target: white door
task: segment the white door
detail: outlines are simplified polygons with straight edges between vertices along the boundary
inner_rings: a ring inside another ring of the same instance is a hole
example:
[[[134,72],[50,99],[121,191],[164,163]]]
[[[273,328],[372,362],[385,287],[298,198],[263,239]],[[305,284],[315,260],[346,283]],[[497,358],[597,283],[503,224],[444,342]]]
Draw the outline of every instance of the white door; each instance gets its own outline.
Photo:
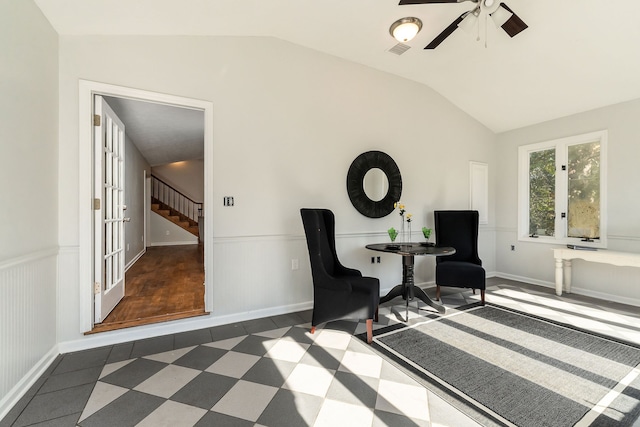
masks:
[[[96,95],[94,101],[94,277],[95,323],[101,323],[124,296],[125,243],[124,232],[124,222],[128,220],[124,215],[124,153],[125,128],[123,124],[101,96]]]

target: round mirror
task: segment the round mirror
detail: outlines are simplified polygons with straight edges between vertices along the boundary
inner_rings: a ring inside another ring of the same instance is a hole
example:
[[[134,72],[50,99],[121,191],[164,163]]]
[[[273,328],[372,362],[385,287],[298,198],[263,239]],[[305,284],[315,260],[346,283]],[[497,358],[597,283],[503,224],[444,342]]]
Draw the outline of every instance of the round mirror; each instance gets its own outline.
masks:
[[[402,189],[402,181],[399,169],[394,160],[384,152],[376,151],[370,151],[359,155],[352,163],[347,174],[347,192],[354,207],[363,215],[372,218],[380,218],[386,216],[394,210],[394,203],[400,200]]]
[[[363,185],[364,191],[368,198],[375,202],[382,200],[386,195],[388,191],[388,179],[385,173],[380,168],[372,168],[364,175]]]

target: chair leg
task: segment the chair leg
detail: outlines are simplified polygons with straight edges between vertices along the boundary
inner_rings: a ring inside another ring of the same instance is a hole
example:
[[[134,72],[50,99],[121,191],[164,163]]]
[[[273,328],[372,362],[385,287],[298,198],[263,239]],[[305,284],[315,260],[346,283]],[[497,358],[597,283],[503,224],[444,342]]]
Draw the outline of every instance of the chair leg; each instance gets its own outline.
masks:
[[[376,307],[376,308],[374,316],[374,321],[377,323],[379,320],[379,307]]]
[[[315,333],[316,327],[314,326],[312,326],[310,333],[313,334]]]
[[[485,290],[483,289],[481,289],[481,301],[482,305],[485,305]]]
[[[370,344],[372,343],[372,335],[373,323],[373,319],[366,319],[367,339],[367,343]]]
[[[440,286],[438,285],[436,285],[436,301],[440,301]]]
[[[476,292],[476,289],[474,288],[472,288],[473,293],[475,296]]]

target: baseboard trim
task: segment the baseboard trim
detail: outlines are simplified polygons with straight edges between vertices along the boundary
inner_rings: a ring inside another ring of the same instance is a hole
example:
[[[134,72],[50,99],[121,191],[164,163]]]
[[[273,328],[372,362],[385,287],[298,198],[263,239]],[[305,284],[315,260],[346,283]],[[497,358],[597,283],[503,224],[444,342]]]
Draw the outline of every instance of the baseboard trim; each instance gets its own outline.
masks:
[[[313,301],[269,308],[252,311],[220,316],[202,316],[129,328],[113,331],[106,331],[87,336],[81,339],[62,342],[58,344],[58,349],[61,354],[89,349],[143,339],[206,328],[239,322],[307,310],[313,308]]]
[[[193,241],[186,241],[166,242],[160,242],[148,243],[147,246],[150,247],[166,246],[185,245],[194,245],[198,244],[198,240]]]
[[[601,292],[590,290],[572,286],[571,289],[571,293],[577,294],[602,300],[606,301],[610,301],[631,306],[640,307],[640,299],[622,297]]]
[[[590,297],[602,300],[633,306],[640,307],[640,299],[629,298],[582,288],[574,284],[571,288],[571,293],[574,294]],[[555,282],[544,281],[527,277],[497,272],[496,277],[522,282],[550,288],[555,291]],[[563,295],[567,294],[563,291]]]
[[[55,345],[43,356],[0,401],[0,420],[2,420],[44,373],[54,361],[59,354],[58,346]]]
[[[430,281],[416,282],[415,285],[423,289],[427,289],[434,288],[436,285],[435,280]],[[381,296],[386,294],[393,288],[386,288],[380,290],[380,294]],[[486,278],[496,277],[496,272],[486,272]]]
[[[146,252],[146,248],[144,248],[141,252],[136,255],[125,267],[125,272],[129,270],[129,268],[133,266]]]
[[[507,273],[496,272],[494,277],[517,281],[536,285],[555,289],[555,283],[531,278],[523,276],[515,275]]]

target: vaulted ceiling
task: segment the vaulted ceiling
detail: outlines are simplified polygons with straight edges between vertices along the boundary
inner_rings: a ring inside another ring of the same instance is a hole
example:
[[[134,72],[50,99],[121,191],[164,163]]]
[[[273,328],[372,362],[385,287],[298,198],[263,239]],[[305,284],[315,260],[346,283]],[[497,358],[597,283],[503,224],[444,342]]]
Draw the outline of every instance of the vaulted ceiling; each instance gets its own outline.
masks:
[[[601,1],[589,0],[506,0],[508,5],[530,27],[512,39],[489,20],[480,19],[479,31],[471,34],[459,29],[434,50],[422,49],[439,33],[465,11],[475,7],[471,1],[444,4],[398,5],[398,0],[180,0],[64,0],[35,0],[58,33],[66,35],[207,35],[275,37],[422,83],[431,87],[460,108],[497,133],[640,97],[640,0]],[[412,48],[400,55],[388,52],[396,43],[389,34],[389,27],[397,18],[414,15],[422,20],[423,28],[416,38],[407,44]]]

